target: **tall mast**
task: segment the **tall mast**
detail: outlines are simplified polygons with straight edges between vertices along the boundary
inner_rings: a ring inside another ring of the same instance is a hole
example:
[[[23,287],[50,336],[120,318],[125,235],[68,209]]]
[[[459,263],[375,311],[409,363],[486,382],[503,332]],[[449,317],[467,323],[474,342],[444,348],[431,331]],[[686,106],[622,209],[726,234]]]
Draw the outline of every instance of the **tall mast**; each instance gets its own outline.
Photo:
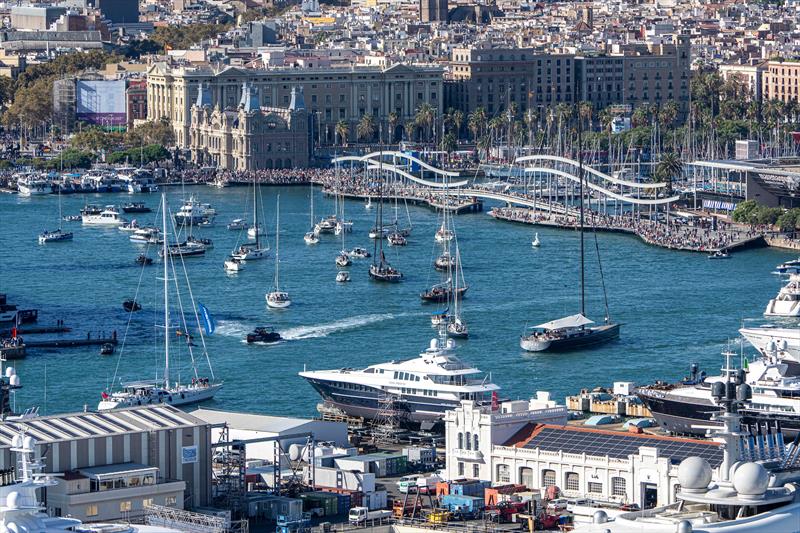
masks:
[[[275,287],[276,291],[279,291],[279,250],[280,228],[280,196],[279,193],[277,197],[276,208],[276,242],[275,265]]]
[[[258,212],[257,205],[258,207],[257,195],[257,191],[256,178],[255,173],[253,178],[254,192],[254,219],[255,235],[255,239],[256,249],[260,249],[259,243],[259,239],[260,227],[258,223]]]
[[[580,208],[580,239],[581,271],[580,275],[581,283],[581,314],[585,316],[585,272],[584,249],[584,198],[583,173],[582,136],[582,125],[583,119],[581,113],[581,106],[577,103],[578,127],[578,170],[579,186]]]
[[[163,240],[163,271],[164,293],[164,307],[165,361],[164,379],[166,388],[169,388],[170,383],[169,358],[169,307],[168,294],[169,290],[168,281],[168,263],[170,259],[168,247],[167,219],[166,214],[167,207],[166,200],[166,195],[162,191],[162,210]]]
[[[381,253],[378,259],[380,267],[383,268],[383,253],[382,249],[383,245],[383,223],[382,219],[383,203],[383,184],[382,163],[383,155],[382,157],[383,147],[382,141],[379,150],[379,174],[378,178],[379,190],[378,222],[378,235],[377,252]]]

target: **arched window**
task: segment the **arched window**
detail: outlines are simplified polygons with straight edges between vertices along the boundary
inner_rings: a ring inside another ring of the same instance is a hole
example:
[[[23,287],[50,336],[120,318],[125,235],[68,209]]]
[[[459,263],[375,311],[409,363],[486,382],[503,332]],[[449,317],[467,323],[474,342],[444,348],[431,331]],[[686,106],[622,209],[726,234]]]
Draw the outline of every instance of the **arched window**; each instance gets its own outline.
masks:
[[[570,491],[580,491],[579,474],[574,472],[567,472],[565,475],[565,479],[564,488]]]
[[[511,483],[510,474],[510,469],[508,465],[504,464],[498,464],[496,468],[497,476],[496,474],[496,479],[498,483]]]
[[[542,482],[543,488],[547,488],[547,487],[556,485],[556,471],[547,469],[542,471]]]
[[[468,431],[466,434],[465,447],[467,450],[471,450],[471,435]]]
[[[520,470],[520,475],[519,479],[521,484],[526,486],[529,490],[535,488],[534,486],[533,469],[529,467],[521,467]]]
[[[457,448],[459,449],[463,449],[463,433],[459,432],[458,435],[458,444]]]

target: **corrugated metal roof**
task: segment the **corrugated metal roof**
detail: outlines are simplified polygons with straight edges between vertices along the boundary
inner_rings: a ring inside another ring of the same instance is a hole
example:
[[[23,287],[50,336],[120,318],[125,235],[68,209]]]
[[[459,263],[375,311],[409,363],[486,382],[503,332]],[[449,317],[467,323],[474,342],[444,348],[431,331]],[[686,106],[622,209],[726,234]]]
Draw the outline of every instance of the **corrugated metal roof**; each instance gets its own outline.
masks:
[[[40,442],[49,442],[94,437],[110,436],[140,431],[159,430],[207,425],[205,421],[168,405],[157,405],[127,408],[113,411],[72,413],[31,418],[20,420],[7,420],[0,422],[0,447],[9,446],[13,437],[23,428]]]

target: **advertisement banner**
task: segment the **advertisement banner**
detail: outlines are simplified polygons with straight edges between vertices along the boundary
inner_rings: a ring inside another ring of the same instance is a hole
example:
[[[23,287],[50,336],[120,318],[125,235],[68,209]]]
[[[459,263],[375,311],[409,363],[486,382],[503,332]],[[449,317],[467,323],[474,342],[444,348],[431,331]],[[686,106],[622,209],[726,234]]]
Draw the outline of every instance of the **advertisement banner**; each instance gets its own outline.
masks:
[[[118,126],[127,124],[126,93],[126,80],[99,80],[97,81],[76,81],[76,98],[77,102],[76,117],[79,121],[105,126]]]
[[[182,464],[192,464],[198,462],[198,446],[187,446],[182,448]]]

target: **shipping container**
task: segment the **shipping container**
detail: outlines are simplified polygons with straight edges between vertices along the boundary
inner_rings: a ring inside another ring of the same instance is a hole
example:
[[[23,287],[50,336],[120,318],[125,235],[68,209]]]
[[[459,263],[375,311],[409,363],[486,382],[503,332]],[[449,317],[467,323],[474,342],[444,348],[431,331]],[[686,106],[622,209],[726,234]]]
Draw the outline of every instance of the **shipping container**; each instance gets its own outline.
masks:
[[[455,482],[450,484],[450,494],[468,496],[478,496],[483,497],[485,488],[489,483],[478,481],[465,481],[463,482]]]
[[[314,483],[316,487],[323,488],[330,488],[343,489],[366,492],[371,492],[375,490],[375,474],[354,472],[343,470],[317,467],[314,473]]]
[[[387,509],[388,505],[387,490],[382,490],[380,491],[369,492],[363,494],[363,499],[361,504],[371,510]],[[357,506],[354,503],[353,506]]]
[[[442,497],[442,507],[443,507],[454,513],[459,513],[466,516],[477,516],[484,508],[484,502],[482,497],[457,495],[452,494]]]
[[[435,462],[436,458],[436,450],[434,447],[412,446],[410,447],[403,448],[402,452],[407,458],[408,462],[412,463],[431,464]]]

